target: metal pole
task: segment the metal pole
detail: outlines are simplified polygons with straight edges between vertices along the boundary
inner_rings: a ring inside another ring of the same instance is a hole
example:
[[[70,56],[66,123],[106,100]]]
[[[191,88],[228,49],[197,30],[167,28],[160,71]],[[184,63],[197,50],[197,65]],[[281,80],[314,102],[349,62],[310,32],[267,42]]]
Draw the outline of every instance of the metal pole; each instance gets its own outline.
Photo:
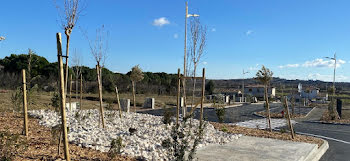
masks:
[[[59,72],[60,86],[60,96],[61,104],[60,102],[61,108],[61,118],[63,135],[64,143],[64,150],[65,159],[68,161],[70,161],[69,149],[68,144],[67,132],[66,119],[65,103],[66,99],[65,90],[65,86],[63,66],[62,55],[62,46],[61,37],[61,33],[57,33],[56,35],[57,41],[58,59]]]
[[[243,101],[241,102],[244,102],[244,84],[245,76],[244,78],[245,73],[243,68],[243,78],[242,91],[242,97]]]
[[[186,2],[186,8],[185,12],[186,10],[185,17],[185,28],[184,45],[184,73],[183,71],[184,75],[182,76],[186,77],[187,75],[186,70],[187,50],[186,52],[187,48],[187,25],[188,9],[188,2]],[[185,78],[182,83],[183,83],[183,96],[184,100],[182,101],[184,101],[183,114],[185,117],[187,109],[186,98],[186,83]]]
[[[179,117],[179,113],[180,103],[180,99],[179,101],[180,97],[180,82],[181,84],[180,75],[180,68],[178,68],[178,86],[177,101],[177,111],[176,120],[176,124],[178,125]],[[185,114],[183,114],[183,117],[185,117]]]
[[[333,98],[335,95],[335,80],[336,66],[337,61],[336,57],[336,53],[334,53],[334,62],[335,60],[334,67],[334,71],[333,84]]]
[[[22,69],[22,73],[23,85],[23,108],[24,124],[24,133],[27,138],[28,136],[28,123],[27,108],[27,98],[26,91],[27,93],[26,86],[26,80],[25,69]]]

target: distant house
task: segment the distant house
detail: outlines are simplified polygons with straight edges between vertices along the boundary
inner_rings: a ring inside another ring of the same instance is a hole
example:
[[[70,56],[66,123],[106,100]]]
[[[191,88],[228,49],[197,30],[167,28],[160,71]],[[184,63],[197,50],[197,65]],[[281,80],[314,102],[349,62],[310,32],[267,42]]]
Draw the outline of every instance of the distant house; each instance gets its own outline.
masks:
[[[314,100],[326,99],[328,97],[327,93],[325,96],[321,96],[320,92],[320,88],[310,87],[306,89],[301,91],[300,93],[296,94],[294,94],[294,96],[297,102],[301,99],[306,99],[311,101]]]
[[[246,95],[250,95],[254,97],[261,98],[259,99],[264,98],[264,86],[262,85],[247,85],[249,86],[245,86],[244,90],[244,94]],[[275,97],[276,89],[275,87],[268,87],[268,97],[273,98]]]

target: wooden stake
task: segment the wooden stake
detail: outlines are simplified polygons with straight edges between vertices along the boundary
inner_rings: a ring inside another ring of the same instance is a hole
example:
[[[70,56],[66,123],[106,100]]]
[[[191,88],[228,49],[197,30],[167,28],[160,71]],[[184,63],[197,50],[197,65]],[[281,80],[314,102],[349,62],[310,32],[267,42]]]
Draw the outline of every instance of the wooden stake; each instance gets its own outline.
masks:
[[[116,87],[115,86],[116,95],[118,103],[119,111],[119,115],[121,119],[122,117],[122,113],[120,101],[119,96],[118,88]]]
[[[181,79],[180,76],[180,70],[178,67],[178,85],[177,100],[177,111],[176,120],[176,124],[178,125],[179,119],[179,115],[180,103],[180,99],[179,101],[180,97],[180,91],[181,93],[180,88]],[[183,117],[185,117],[185,114],[183,114]]]
[[[69,91],[70,89],[69,96],[69,107],[72,111],[72,104],[71,100],[72,96],[72,74],[70,74],[70,87]]]
[[[82,100],[83,90],[83,86],[82,83],[83,85],[82,77],[82,73],[80,76],[80,111],[82,108]]]
[[[200,117],[200,123],[202,126],[203,118],[203,106],[205,91],[205,68],[203,68],[202,83],[202,91],[201,102]]]
[[[28,136],[28,123],[27,108],[27,97],[26,82],[26,78],[25,69],[22,69],[22,73],[23,85],[23,109],[24,125],[24,133],[27,138]]]
[[[97,75],[98,79],[96,80],[98,81],[99,93],[100,109],[100,114],[102,123],[102,127],[105,128],[104,113],[103,105],[102,94],[102,89],[101,74],[100,76],[101,72],[100,68],[99,63],[97,66],[96,64]]]
[[[291,134],[292,139],[294,139],[295,138],[293,126],[291,122],[289,111],[287,99],[287,97],[284,98],[285,107],[287,115],[287,119],[289,127]]]
[[[69,149],[68,144],[67,132],[66,119],[65,103],[66,99],[65,92],[65,86],[63,66],[62,55],[62,46],[61,37],[61,33],[57,33],[56,35],[57,41],[58,60],[60,85],[60,96],[61,104],[60,102],[61,110],[61,118],[63,135],[64,147],[64,151],[65,159],[68,161],[70,161]]]

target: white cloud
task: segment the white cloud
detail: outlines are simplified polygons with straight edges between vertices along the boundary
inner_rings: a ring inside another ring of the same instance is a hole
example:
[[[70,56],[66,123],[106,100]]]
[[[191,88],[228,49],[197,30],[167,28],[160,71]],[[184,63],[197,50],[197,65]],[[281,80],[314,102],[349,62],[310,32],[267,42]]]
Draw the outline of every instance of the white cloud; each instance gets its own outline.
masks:
[[[154,19],[153,24],[155,26],[157,26],[162,27],[162,26],[170,24],[170,22],[167,18],[163,17],[156,19]]]
[[[318,58],[319,59],[316,59],[311,61],[307,61],[301,66],[306,67],[329,67],[333,68],[334,66],[334,60],[326,60]],[[337,62],[337,67],[340,67],[341,65],[346,63],[346,61],[339,59]]]
[[[207,65],[207,62],[205,61],[204,60],[203,65]]]
[[[315,74],[310,74],[308,75],[308,79],[313,80],[319,80],[332,82],[333,80],[333,75],[325,75],[317,73],[313,73]],[[347,76],[341,75],[336,75],[336,82],[341,82],[348,81],[349,78]]]
[[[286,64],[288,65],[280,66],[278,67],[282,69],[283,68],[295,68],[301,66],[298,64]]]
[[[246,30],[246,34],[247,36],[252,34],[253,32],[253,30],[248,30],[247,32]]]
[[[177,33],[172,36],[176,39],[177,39],[179,35]]]
[[[211,30],[212,32],[216,32],[216,28],[212,28]]]

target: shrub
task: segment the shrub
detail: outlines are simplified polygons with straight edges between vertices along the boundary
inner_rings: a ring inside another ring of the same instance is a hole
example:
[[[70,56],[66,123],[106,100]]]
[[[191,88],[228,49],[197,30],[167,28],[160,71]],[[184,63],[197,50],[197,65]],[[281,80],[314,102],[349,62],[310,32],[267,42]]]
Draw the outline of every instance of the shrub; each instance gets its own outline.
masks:
[[[165,107],[164,110],[163,119],[163,123],[166,124],[170,124],[171,122],[171,117],[175,115],[174,114],[171,110],[170,108]]]
[[[206,123],[202,124],[201,123],[195,131],[193,136],[192,132],[193,133],[191,126],[192,128],[193,125],[187,123],[187,121],[189,117],[185,117],[181,122],[180,124],[173,124],[171,132],[171,137],[166,139],[162,141],[162,146],[167,149],[168,149],[167,158],[170,160],[182,160],[180,161],[186,160],[185,157],[185,153],[188,152],[188,160],[193,160],[198,144],[203,140],[204,130],[207,124]],[[190,143],[193,143],[191,147]]]
[[[117,155],[121,154],[121,149],[125,146],[122,143],[122,139],[120,136],[116,139],[114,139],[111,141],[110,150],[108,152],[108,156],[112,159],[116,157]]]
[[[219,107],[221,108],[216,108],[215,112],[216,111],[217,118],[218,116],[218,121],[221,123],[225,122],[224,121],[225,112],[225,108],[223,107]]]
[[[23,98],[23,94],[21,88],[22,87],[17,87],[17,89],[12,93],[11,97],[11,101],[13,110],[18,112],[21,111],[21,107],[23,103],[22,104]]]
[[[227,127],[222,127],[221,131],[225,132],[229,132],[228,131]]]
[[[58,112],[59,111],[60,101],[59,93],[58,92],[54,92],[54,93],[51,99],[51,106],[54,107],[55,111]]]

